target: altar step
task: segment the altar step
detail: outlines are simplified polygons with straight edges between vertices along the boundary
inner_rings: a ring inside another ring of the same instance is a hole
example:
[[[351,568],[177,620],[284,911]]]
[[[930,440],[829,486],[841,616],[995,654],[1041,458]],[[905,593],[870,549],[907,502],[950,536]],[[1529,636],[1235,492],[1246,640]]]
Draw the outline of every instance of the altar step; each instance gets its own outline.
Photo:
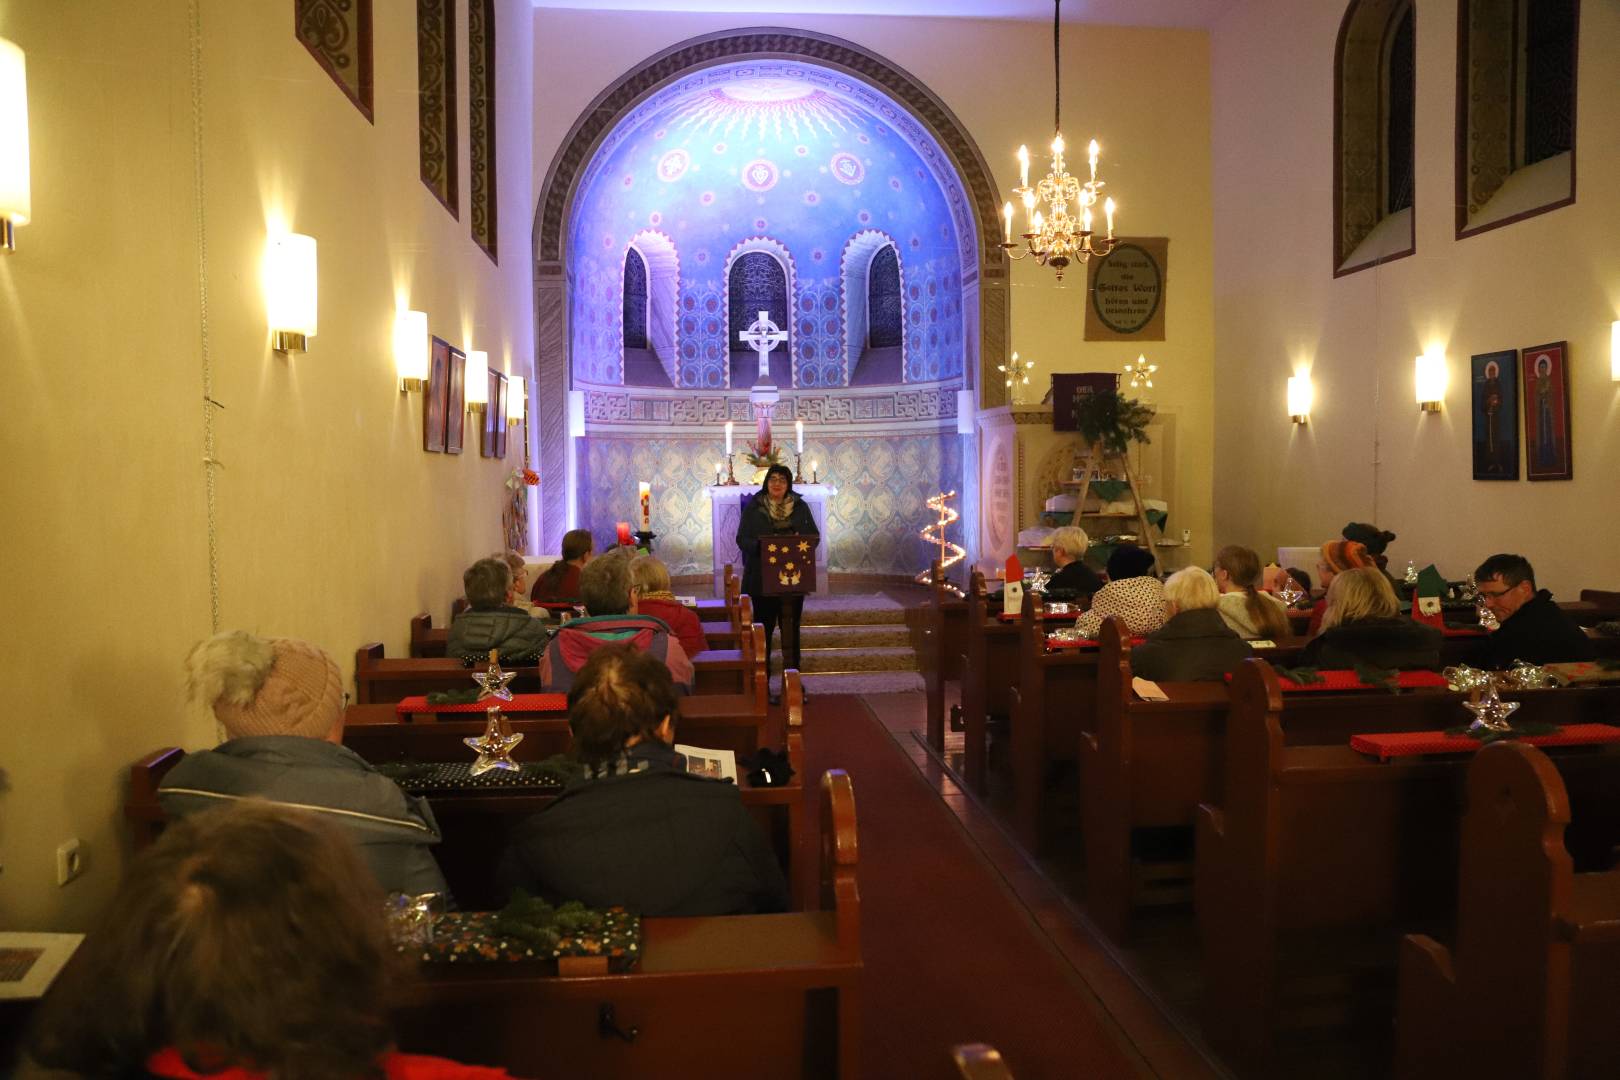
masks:
[[[884,594],[824,594],[807,598],[801,630],[801,671],[805,688],[812,693],[876,694],[920,690],[923,686],[902,605]],[[772,672],[781,672],[780,638],[773,641]],[[779,681],[773,678],[773,690]]]

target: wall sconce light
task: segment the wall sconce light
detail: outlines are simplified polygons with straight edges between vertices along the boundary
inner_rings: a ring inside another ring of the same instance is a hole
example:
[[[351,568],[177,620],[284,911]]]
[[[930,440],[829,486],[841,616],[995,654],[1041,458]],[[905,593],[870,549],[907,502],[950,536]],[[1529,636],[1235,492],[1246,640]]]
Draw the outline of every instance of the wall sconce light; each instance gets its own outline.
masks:
[[[1611,379],[1616,382],[1620,382],[1620,319],[1611,324]]]
[[[428,334],[428,319],[426,313],[418,311],[396,311],[393,335],[393,350],[401,393],[422,392],[430,365],[430,344]]]
[[[1287,405],[1291,420],[1296,424],[1307,424],[1313,401],[1313,388],[1308,375],[1295,375],[1287,379]]]
[[[264,273],[268,320],[273,350],[284,353],[301,352],[307,350],[307,339],[317,335],[317,245],[313,238],[298,233],[271,237],[266,250]]]
[[[509,378],[507,404],[507,421],[509,425],[515,426],[524,422],[526,418],[526,379],[512,374]]]
[[[1431,351],[1415,358],[1415,396],[1421,411],[1428,413],[1439,413],[1447,390],[1448,374],[1444,352]]]
[[[15,251],[14,226],[27,224],[31,216],[30,164],[25,55],[19,46],[0,38],[0,149],[0,209],[0,251]]]
[[[464,381],[466,406],[469,412],[481,415],[485,413],[488,401],[488,355],[487,351],[469,350],[466,357]]]

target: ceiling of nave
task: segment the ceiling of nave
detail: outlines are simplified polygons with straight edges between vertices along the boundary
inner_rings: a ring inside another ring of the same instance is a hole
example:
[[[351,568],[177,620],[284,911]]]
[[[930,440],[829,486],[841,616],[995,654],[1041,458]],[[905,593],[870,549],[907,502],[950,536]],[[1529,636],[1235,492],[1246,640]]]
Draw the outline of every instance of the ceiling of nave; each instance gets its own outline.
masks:
[[[535,8],[601,11],[638,11],[720,13],[754,16],[791,15],[811,16],[826,15],[919,16],[1035,20],[1050,20],[1052,9],[1050,0],[533,0]],[[1062,8],[1064,22],[1161,27],[1209,28],[1239,0],[1066,0]]]

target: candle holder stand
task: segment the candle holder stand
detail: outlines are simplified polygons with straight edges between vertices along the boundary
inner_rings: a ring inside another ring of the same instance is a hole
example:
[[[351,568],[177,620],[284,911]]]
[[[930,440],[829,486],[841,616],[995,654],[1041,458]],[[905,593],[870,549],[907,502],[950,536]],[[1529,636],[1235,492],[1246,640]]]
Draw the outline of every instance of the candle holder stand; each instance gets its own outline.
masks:
[[[794,483],[802,483],[804,479],[802,471],[802,452],[795,451]]]
[[[738,482],[735,476],[734,469],[734,460],[735,454],[727,454],[727,465],[726,478],[721,486],[738,486]]]
[[[656,538],[658,534],[650,531],[638,530],[632,534],[638,542],[638,546],[645,549],[650,555],[653,551],[653,542]]]

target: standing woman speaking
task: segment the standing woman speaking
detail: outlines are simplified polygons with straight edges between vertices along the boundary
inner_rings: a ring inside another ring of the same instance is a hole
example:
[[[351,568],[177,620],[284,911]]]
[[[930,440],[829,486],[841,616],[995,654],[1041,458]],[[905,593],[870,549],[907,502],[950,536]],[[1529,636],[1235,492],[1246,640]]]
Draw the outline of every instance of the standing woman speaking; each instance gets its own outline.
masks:
[[[803,595],[768,596],[764,593],[759,541],[765,536],[791,534],[819,537],[819,532],[808,506],[792,489],[792,472],[785,465],[772,465],[766,473],[762,487],[742,508],[736,539],[744,564],[742,588],[751,598],[755,614],[764,627],[767,670],[768,675],[772,637],[777,625],[781,625],[784,668],[798,669],[800,662],[800,622],[804,601]]]

